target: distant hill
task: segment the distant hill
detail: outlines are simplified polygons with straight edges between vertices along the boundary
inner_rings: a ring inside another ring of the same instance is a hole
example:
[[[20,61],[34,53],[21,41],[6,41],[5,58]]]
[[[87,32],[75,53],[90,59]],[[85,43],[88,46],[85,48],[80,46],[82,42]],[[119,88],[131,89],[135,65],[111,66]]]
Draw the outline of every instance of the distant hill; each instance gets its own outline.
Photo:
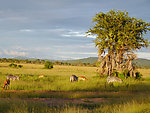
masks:
[[[133,65],[134,63],[137,67],[142,68],[150,68],[150,60],[146,59],[139,58],[134,60],[133,61]]]
[[[96,62],[98,59],[98,57],[89,57],[87,58],[80,59],[74,60],[64,60],[61,62],[74,63],[88,63],[92,64]]]
[[[36,58],[32,58],[20,56],[16,57],[15,57],[12,59],[24,60],[34,61],[38,59]],[[55,60],[45,59],[39,59],[42,60],[55,62]]]
[[[96,62],[98,59],[98,57],[90,57],[86,58],[73,60],[62,60],[59,62],[70,63],[88,63],[92,64]],[[140,68],[150,68],[150,60],[146,59],[139,58],[134,60],[133,59],[133,64]],[[27,59],[33,61],[37,59],[33,58],[21,57],[15,57],[14,59],[24,60]],[[40,60],[46,60],[47,61],[48,60],[54,62],[57,60],[42,59]]]
[[[86,58],[74,60],[65,60],[61,62],[74,63],[91,63],[91,64],[95,63],[98,59],[98,57],[88,57],[90,58]],[[150,60],[146,59],[139,58],[134,60],[133,59],[133,64],[140,68],[150,68]]]

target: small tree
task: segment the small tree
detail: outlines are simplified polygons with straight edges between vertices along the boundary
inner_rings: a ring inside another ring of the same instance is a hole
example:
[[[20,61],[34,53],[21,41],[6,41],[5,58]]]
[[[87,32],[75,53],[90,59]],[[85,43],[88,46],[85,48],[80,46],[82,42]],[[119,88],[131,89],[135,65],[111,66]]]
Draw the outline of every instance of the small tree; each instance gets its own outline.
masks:
[[[19,68],[22,68],[24,66],[22,65],[18,65]]]
[[[17,66],[17,64],[12,63],[8,65],[10,66],[8,67],[16,68]]]
[[[46,69],[52,69],[53,67],[53,63],[49,61],[46,61],[44,66],[45,66]]]
[[[99,56],[98,63],[99,71],[100,75],[110,75],[117,71],[121,71],[128,70],[130,74],[130,76],[134,76],[134,68],[132,64],[132,60],[135,59],[136,55],[135,56],[134,51],[142,48],[143,47],[148,47],[149,43],[147,39],[144,39],[143,35],[149,30],[150,23],[146,23],[146,22],[140,19],[139,20],[135,18],[131,17],[128,16],[128,12],[124,11],[124,12],[113,10],[110,11],[106,13],[101,12],[97,14],[96,15],[93,19],[93,23],[92,28],[89,29],[88,34],[88,35],[92,35],[96,36],[95,43],[95,44],[98,49]]]

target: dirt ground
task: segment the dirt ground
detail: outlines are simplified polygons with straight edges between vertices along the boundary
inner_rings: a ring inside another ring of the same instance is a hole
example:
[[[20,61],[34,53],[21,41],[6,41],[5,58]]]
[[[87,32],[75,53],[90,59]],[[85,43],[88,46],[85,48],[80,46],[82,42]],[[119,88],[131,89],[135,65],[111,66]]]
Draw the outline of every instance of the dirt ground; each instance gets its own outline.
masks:
[[[13,98],[12,94],[13,95],[17,94],[20,95],[30,94],[30,92],[38,94],[36,93],[39,93],[46,94],[54,96],[54,98],[33,98],[35,97],[31,98],[32,97],[28,98],[18,98],[25,101],[33,102],[37,103],[36,102],[45,104],[49,106],[53,106],[69,104],[99,104],[103,102],[108,102],[112,100],[112,98],[106,98],[92,97],[96,95],[101,95],[108,94],[108,92],[97,92],[81,91],[58,91],[44,90],[46,91],[42,90],[31,91],[15,90],[7,90],[3,92],[5,93],[9,93],[12,97],[10,98],[0,98],[0,101],[4,100],[8,100],[9,102],[9,99]],[[62,95],[85,95],[85,97],[83,96],[76,98],[72,97],[74,98],[67,98],[69,97],[64,98],[58,97]],[[87,97],[86,99],[86,96],[93,96],[91,97]],[[1,91],[0,93],[2,93]],[[114,93],[116,93],[115,91]]]
[[[44,104],[48,104],[46,105],[51,106],[63,105],[68,104],[99,104],[103,102],[109,102],[111,99],[106,98],[108,99],[102,98],[77,98],[79,99],[71,98],[31,98],[26,100],[34,102],[39,102]]]
[[[53,106],[69,104],[97,104],[110,102],[117,99],[120,99],[118,98],[113,97],[113,95],[124,95],[128,96],[143,93],[141,94],[145,93],[143,94],[147,93],[148,94],[150,93],[149,91],[147,92],[131,92],[127,91],[115,92],[98,92],[82,91],[54,91],[48,90],[42,91],[44,90],[34,91],[23,91],[19,90],[21,91],[13,90],[8,90],[3,93],[10,93],[8,94],[12,93],[10,94],[16,93],[21,95],[22,94],[30,94],[30,92],[34,93],[38,93],[39,95],[39,93],[46,94],[54,96],[54,98],[45,98],[47,97],[39,98],[33,98],[35,97],[31,98],[32,97],[28,98],[19,98],[22,100],[28,101],[30,102],[41,103],[45,104],[49,106]],[[62,95],[75,95],[73,94],[77,95],[80,94],[78,95],[83,95],[83,98],[82,96],[77,98],[69,98],[66,96],[66,98],[62,98],[58,96]],[[4,99],[5,101],[5,99],[9,99],[9,98],[0,98],[0,101]],[[14,97],[11,97],[10,99],[12,98]],[[84,97],[85,95],[85,99]],[[105,97],[106,95],[106,99]]]

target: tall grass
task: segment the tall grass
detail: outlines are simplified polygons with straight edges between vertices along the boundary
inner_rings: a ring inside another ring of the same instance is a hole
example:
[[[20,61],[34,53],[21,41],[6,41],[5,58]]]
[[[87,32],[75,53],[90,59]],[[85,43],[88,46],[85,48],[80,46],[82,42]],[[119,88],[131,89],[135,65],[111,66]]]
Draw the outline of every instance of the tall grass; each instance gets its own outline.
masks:
[[[132,79],[125,80],[124,83],[120,84],[116,83],[112,85],[110,85],[106,84],[106,78],[101,78],[97,75],[95,67],[91,67],[63,66],[54,66],[54,69],[43,69],[44,66],[43,65],[27,64],[21,64],[25,66],[24,67],[20,69],[12,68],[8,67],[9,64],[5,64],[1,63],[0,66],[0,86],[2,87],[3,83],[6,78],[7,75],[10,74],[16,75],[21,77],[22,78],[18,81],[11,81],[10,90],[43,90],[62,91],[150,91],[150,86],[149,88],[150,83],[150,79],[146,78],[142,81],[140,81]],[[82,81],[70,83],[69,79],[72,74],[74,74],[78,76],[83,76],[87,77],[88,81]],[[39,75],[45,75],[45,77],[43,78],[39,78]],[[145,70],[144,73],[149,73],[149,71]],[[2,88],[1,88],[0,90],[2,90]]]
[[[150,111],[150,96],[143,97],[143,95],[141,95],[139,96],[130,98],[130,100],[126,97],[120,100],[112,101],[111,101],[108,103],[102,103],[97,105],[95,104],[68,104],[56,106],[45,103],[44,104],[39,102],[26,100],[14,99],[0,99],[0,112],[11,113],[149,113]]]
[[[148,81],[144,81],[130,80],[126,80],[123,84],[115,83],[112,85],[106,83],[106,79],[104,78],[98,79],[90,77],[88,78],[91,80],[87,81],[83,81],[75,82],[71,83],[69,80],[69,77],[61,76],[54,76],[42,78],[39,79],[38,77],[35,76],[31,77],[25,77],[18,81],[19,80],[13,81],[11,81],[10,90],[44,90],[61,91],[150,91],[150,86],[149,88],[150,82]]]
[[[51,110],[46,106],[42,104],[36,102],[35,104],[35,102],[25,101],[25,100],[23,101],[19,99],[11,99],[11,100],[9,99],[5,100],[7,99],[3,100],[1,98],[0,107],[0,113],[49,113],[47,112]]]

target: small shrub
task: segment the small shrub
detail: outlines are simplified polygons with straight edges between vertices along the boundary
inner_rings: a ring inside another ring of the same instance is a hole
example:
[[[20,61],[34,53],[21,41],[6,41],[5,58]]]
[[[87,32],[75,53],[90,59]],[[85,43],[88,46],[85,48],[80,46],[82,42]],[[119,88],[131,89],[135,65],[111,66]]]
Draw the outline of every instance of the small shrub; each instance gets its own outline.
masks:
[[[143,75],[139,72],[137,72],[135,73],[136,77],[134,78],[138,79],[141,79]]]
[[[17,66],[17,64],[11,63],[9,66],[9,67],[16,68]]]
[[[22,68],[24,66],[22,65],[18,65],[14,63],[12,63],[8,65],[10,66],[8,67],[17,68]]]
[[[45,66],[46,69],[52,69],[53,67],[53,63],[49,61],[46,61],[44,66]]]
[[[124,75],[124,73],[120,73],[119,75],[118,73],[118,77],[122,79],[123,79],[127,76]]]
[[[21,68],[23,67],[23,65],[19,65],[16,67]]]
[[[124,73],[114,72],[113,72],[112,76],[122,78],[120,79],[124,79],[125,78],[125,74]]]

